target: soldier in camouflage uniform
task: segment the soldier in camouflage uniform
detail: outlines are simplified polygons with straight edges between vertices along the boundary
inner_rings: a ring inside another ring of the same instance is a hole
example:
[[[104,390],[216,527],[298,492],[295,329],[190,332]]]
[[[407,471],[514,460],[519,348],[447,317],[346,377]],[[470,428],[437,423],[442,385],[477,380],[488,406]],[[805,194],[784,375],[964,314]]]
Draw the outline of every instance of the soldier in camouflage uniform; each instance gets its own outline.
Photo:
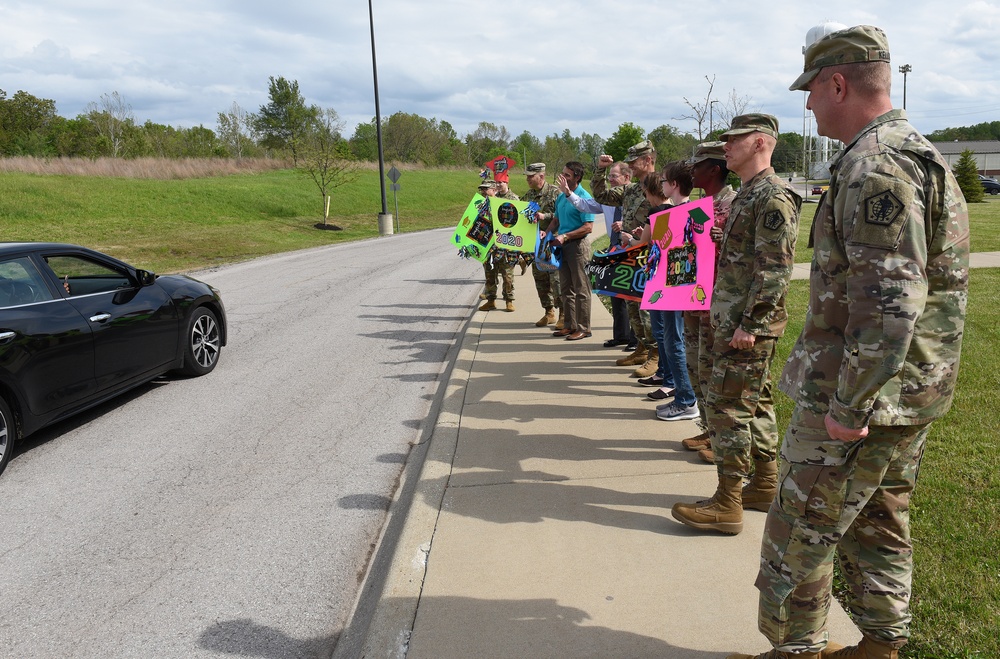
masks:
[[[546,231],[555,210],[555,202],[561,192],[556,186],[546,181],[546,163],[533,163],[526,167],[525,174],[529,189],[523,200],[537,203],[540,209],[536,214],[539,231]],[[545,327],[549,324],[557,322],[555,310],[561,308],[558,272],[544,272],[533,266],[532,271],[536,289],[544,312],[543,317],[534,323],[538,327]]]
[[[701,425],[704,432],[695,437],[682,440],[683,446],[689,450],[699,451],[699,455],[714,465],[714,458],[708,433],[706,398],[714,360],[712,349],[714,335],[712,330],[709,311],[684,311],[686,360],[690,381],[694,387],[701,413]],[[720,242],[729,217],[731,204],[736,193],[726,181],[729,171],[725,161],[724,142],[714,141],[699,144],[691,160],[694,185],[702,189],[704,194],[713,196],[714,224],[710,233],[715,243]]]
[[[820,134],[845,142],[846,148],[831,165],[830,188],[822,197],[811,232],[814,253],[810,278],[810,301],[804,327],[781,377],[780,386],[797,404],[781,450],[781,491],[768,513],[757,585],[760,592],[759,627],[776,649],[765,656],[850,659],[895,659],[909,636],[912,559],[908,508],[930,423],[949,410],[957,377],[967,298],[969,241],[968,213],[960,188],[940,153],[891,106],[889,53],[886,35],[876,27],[858,26],[829,34],[806,49],[804,72],[790,88],[805,90]],[[827,644],[826,626],[835,552],[848,587],[848,609],[864,635],[860,645],[845,648]]]
[[[641,183],[642,179],[656,170],[656,153],[652,143],[647,140],[629,148],[627,156],[624,161],[630,165],[632,174],[640,181],[622,186],[608,187],[608,173],[614,161],[610,155],[600,155],[598,165],[591,182],[592,196],[602,205],[622,207],[622,225],[621,238],[623,242],[630,236],[637,238],[642,227],[648,220],[650,205],[644,194]],[[617,366],[638,365],[638,369],[632,373],[632,377],[647,377],[657,372],[659,356],[655,340],[652,335],[648,311],[641,310],[639,302],[626,301],[632,331],[638,342],[635,352],[616,361]]]
[[[498,291],[498,276],[503,280],[503,295],[506,303],[504,311],[511,312],[515,310],[514,303],[513,263],[499,262],[494,263],[489,255],[484,265],[486,276],[486,302],[480,306],[479,311],[487,311],[496,309],[495,301]],[[502,181],[487,181],[493,184],[494,193],[490,196],[517,201],[519,200],[518,196],[510,190],[506,180]]]
[[[719,244],[718,263],[710,313],[713,335],[714,364],[706,398],[709,433],[719,473],[717,491],[710,500],[673,505],[672,517],[694,528],[735,534],[742,531],[744,480],[754,474],[746,495],[747,503],[757,507],[769,504],[776,491],[778,433],[773,406],[770,366],[777,342],[787,325],[785,299],[792,272],[801,198],[769,165],[778,134],[777,118],[762,113],[736,116],[729,131],[722,135],[728,168],[740,177],[742,185],[732,203],[729,219]]]

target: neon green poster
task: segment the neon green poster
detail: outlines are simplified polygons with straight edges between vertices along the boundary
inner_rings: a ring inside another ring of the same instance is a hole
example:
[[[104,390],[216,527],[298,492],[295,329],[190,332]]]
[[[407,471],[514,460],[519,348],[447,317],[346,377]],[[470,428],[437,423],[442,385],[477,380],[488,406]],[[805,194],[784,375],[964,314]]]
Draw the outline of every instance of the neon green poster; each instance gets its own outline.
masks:
[[[476,194],[459,222],[453,237],[453,244],[459,248],[459,255],[466,258],[472,258],[484,263],[493,246],[494,238],[493,218],[490,206],[486,197]]]
[[[538,236],[538,229],[535,214],[539,207],[535,202],[515,201],[494,197],[489,200],[492,207],[494,237],[494,248],[504,260],[511,261],[524,254],[534,254]]]

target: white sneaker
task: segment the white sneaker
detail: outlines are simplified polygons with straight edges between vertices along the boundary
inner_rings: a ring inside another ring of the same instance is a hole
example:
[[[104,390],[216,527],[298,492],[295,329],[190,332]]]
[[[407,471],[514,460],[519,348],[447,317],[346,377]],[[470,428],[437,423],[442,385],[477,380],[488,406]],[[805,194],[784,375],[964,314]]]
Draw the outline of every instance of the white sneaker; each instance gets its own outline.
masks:
[[[685,406],[675,401],[673,401],[663,409],[658,408],[656,414],[658,419],[666,421],[686,420],[699,418],[699,411],[697,403],[694,403],[690,406]]]

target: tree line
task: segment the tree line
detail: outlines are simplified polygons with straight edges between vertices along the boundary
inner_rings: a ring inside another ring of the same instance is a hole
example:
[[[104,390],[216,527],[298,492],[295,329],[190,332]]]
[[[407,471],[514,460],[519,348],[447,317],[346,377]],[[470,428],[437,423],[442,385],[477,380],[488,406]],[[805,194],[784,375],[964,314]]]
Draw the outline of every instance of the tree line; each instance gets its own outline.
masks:
[[[132,108],[118,92],[103,95],[73,119],[58,116],[55,102],[20,90],[10,97],[0,89],[0,156],[115,158],[161,157],[166,158],[289,158],[298,165],[302,150],[308,147],[315,158],[318,143],[325,149],[327,161],[344,160],[374,161],[378,158],[376,119],[357,125],[349,138],[335,110],[306,103],[297,81],[271,76],[268,82],[268,102],[252,113],[236,104],[218,114],[215,129],[205,127],[179,128],[136,119]],[[499,155],[507,155],[522,163],[545,162],[555,167],[574,159],[592,167],[603,152],[618,160],[625,157],[628,147],[647,138],[654,143],[661,163],[689,157],[697,143],[719,137],[734,116],[748,110],[750,99],[731,92],[728,101],[713,100],[714,78],[707,78],[709,92],[697,103],[684,98],[691,112],[680,119],[695,121],[696,135],[665,123],[649,131],[628,121],[620,125],[608,139],[595,134],[572,135],[569,129],[540,138],[526,130],[513,136],[506,127],[482,120],[472,132],[460,136],[449,122],[400,111],[382,119],[383,152],[386,161],[441,166],[477,167]],[[772,162],[777,172],[801,172],[813,144],[805,144],[801,134],[781,133]],[[990,130],[1000,136],[1000,121],[969,128],[969,140]]]

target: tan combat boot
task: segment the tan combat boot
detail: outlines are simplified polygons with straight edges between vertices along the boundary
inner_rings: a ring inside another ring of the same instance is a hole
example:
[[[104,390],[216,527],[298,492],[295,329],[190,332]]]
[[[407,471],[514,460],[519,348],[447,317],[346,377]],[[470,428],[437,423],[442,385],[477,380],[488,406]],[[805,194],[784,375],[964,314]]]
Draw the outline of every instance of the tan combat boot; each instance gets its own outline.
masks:
[[[727,659],[822,659],[828,655],[821,653],[787,653],[772,649],[771,651],[755,655],[745,654],[739,653],[728,655]]]
[[[859,645],[844,647],[836,646],[829,644],[822,654],[823,659],[898,659],[898,650],[889,645],[874,641],[865,635]]]
[[[505,311],[508,312],[514,312],[515,308],[512,300],[507,300],[506,303]]]
[[[561,308],[560,308],[557,321],[555,327],[556,330],[561,330],[565,328],[564,322],[564,318],[563,313]]]
[[[705,449],[711,449],[711,444],[708,432],[703,432],[695,437],[682,440],[682,444],[685,449],[693,451],[699,451]]]
[[[484,304],[479,307],[479,311],[487,311],[494,310],[497,308],[494,299],[488,299]]]
[[[615,363],[619,366],[630,366],[643,364],[648,359],[648,350],[644,343],[639,342],[634,352],[625,357],[619,358]]]
[[[743,479],[738,476],[720,476],[718,488],[714,497],[706,502],[678,503],[672,507],[672,516],[677,520],[687,525],[700,530],[712,530],[734,535],[740,533],[743,527],[743,513],[741,498]]]
[[[754,460],[755,470],[750,483],[743,488],[742,497],[742,505],[744,509],[752,509],[766,512],[777,493],[777,461],[764,461]]]
[[[710,448],[698,450],[698,456],[705,462],[711,464],[715,464],[714,451]]]
[[[550,324],[554,323],[556,319],[554,308],[547,308],[542,318],[539,319],[535,324],[536,327],[545,327]]]
[[[658,350],[653,350],[648,352],[648,356],[645,362],[643,362],[641,366],[632,373],[630,377],[637,378],[643,378],[648,377],[656,373],[659,367],[659,355]]]

